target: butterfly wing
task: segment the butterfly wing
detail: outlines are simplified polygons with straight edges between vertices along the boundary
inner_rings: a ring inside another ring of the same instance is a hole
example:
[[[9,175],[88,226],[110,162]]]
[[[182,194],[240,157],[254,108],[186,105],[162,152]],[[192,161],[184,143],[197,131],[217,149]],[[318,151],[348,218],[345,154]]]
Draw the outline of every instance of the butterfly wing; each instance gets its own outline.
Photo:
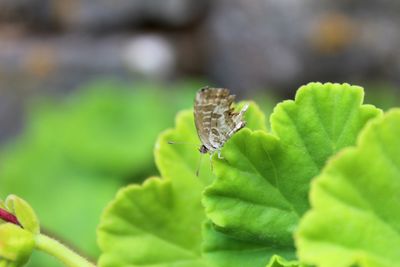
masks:
[[[217,89],[205,87],[205,88],[200,89],[196,95],[194,107],[194,116],[196,129],[199,137],[203,145],[210,151],[216,150],[210,140],[211,128],[212,115],[218,101],[216,101],[216,97],[221,98],[219,95],[224,94],[223,89]]]
[[[224,88],[203,88],[197,93],[196,97],[194,113],[195,113],[195,123],[199,137],[205,147],[211,152],[222,147],[227,140],[236,132],[245,126],[245,122],[243,120],[243,115],[247,108],[246,105],[239,113],[235,113],[232,107],[235,97],[234,95],[230,95],[229,90]]]
[[[239,113],[234,112],[232,105],[235,97],[234,95],[229,95],[227,99],[221,100],[220,104],[216,107],[212,114],[211,127],[210,141],[217,149],[221,148],[232,135],[241,129],[245,126],[245,121],[243,120],[243,116],[248,107],[246,104]]]

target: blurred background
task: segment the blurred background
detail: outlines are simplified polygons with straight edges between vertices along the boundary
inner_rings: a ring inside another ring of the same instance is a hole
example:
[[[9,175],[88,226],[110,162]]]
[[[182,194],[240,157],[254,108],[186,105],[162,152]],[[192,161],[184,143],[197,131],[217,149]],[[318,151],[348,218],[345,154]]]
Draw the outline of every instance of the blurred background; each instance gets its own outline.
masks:
[[[180,109],[191,108],[196,90],[205,85],[228,87],[242,98],[255,98],[263,110],[268,114],[279,99],[293,97],[296,89],[303,84],[313,81],[345,82],[364,86],[367,91],[366,101],[384,109],[399,105],[398,91],[400,80],[400,2],[393,0],[376,1],[364,0],[331,1],[253,0],[0,0],[0,199],[11,193],[17,194],[31,203],[39,215],[45,230],[94,260],[98,252],[95,237],[95,229],[103,208],[121,186],[134,182],[140,182],[146,177],[157,173],[154,163],[152,151],[157,136],[162,130],[172,126],[175,114]],[[35,267],[62,266],[37,252],[28,266]]]

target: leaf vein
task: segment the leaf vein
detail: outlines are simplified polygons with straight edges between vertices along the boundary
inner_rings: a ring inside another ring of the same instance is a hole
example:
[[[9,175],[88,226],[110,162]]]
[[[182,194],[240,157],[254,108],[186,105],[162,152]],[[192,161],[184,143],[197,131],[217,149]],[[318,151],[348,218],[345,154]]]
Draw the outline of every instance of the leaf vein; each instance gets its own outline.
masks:
[[[298,126],[295,121],[289,114],[286,109],[282,109],[286,114],[289,119],[293,125],[295,127],[293,127],[299,138],[298,138],[301,142],[306,152],[306,153],[309,157],[314,165],[315,169],[318,171],[320,168],[316,160],[312,155],[308,147],[301,136],[302,136],[299,131],[298,128]],[[295,146],[290,144],[289,144],[285,144],[289,146]],[[281,138],[282,142],[284,141]]]

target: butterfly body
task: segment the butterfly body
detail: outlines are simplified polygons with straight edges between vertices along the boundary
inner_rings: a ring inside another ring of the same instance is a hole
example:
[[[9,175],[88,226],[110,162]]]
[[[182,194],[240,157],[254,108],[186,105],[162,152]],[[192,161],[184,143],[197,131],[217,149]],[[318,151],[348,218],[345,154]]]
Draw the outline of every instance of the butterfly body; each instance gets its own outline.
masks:
[[[212,88],[206,87],[204,88],[200,89],[196,95],[194,107],[194,112],[195,124],[197,132],[202,144],[199,150],[202,153],[208,153],[213,154],[216,150],[220,156],[220,150],[229,138],[235,133],[244,127],[247,123],[243,120],[243,116],[249,105],[245,105],[239,113],[235,112],[232,106],[236,96],[230,94],[229,90],[224,88]]]

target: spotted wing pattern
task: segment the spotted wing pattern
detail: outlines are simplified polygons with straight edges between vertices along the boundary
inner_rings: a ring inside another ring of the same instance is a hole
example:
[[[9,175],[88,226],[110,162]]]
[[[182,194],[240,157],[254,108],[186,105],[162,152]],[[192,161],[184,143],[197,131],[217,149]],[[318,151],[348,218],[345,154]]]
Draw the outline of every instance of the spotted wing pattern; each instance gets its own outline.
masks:
[[[245,126],[245,121],[243,121],[243,116],[248,106],[247,105],[238,113],[234,112],[232,105],[235,99],[235,96],[230,94],[229,90],[224,88],[210,88],[206,87],[199,90],[195,99],[194,111],[195,123],[198,135],[203,145],[206,149],[205,150],[199,149],[203,152],[213,152],[220,149],[233,134]]]

